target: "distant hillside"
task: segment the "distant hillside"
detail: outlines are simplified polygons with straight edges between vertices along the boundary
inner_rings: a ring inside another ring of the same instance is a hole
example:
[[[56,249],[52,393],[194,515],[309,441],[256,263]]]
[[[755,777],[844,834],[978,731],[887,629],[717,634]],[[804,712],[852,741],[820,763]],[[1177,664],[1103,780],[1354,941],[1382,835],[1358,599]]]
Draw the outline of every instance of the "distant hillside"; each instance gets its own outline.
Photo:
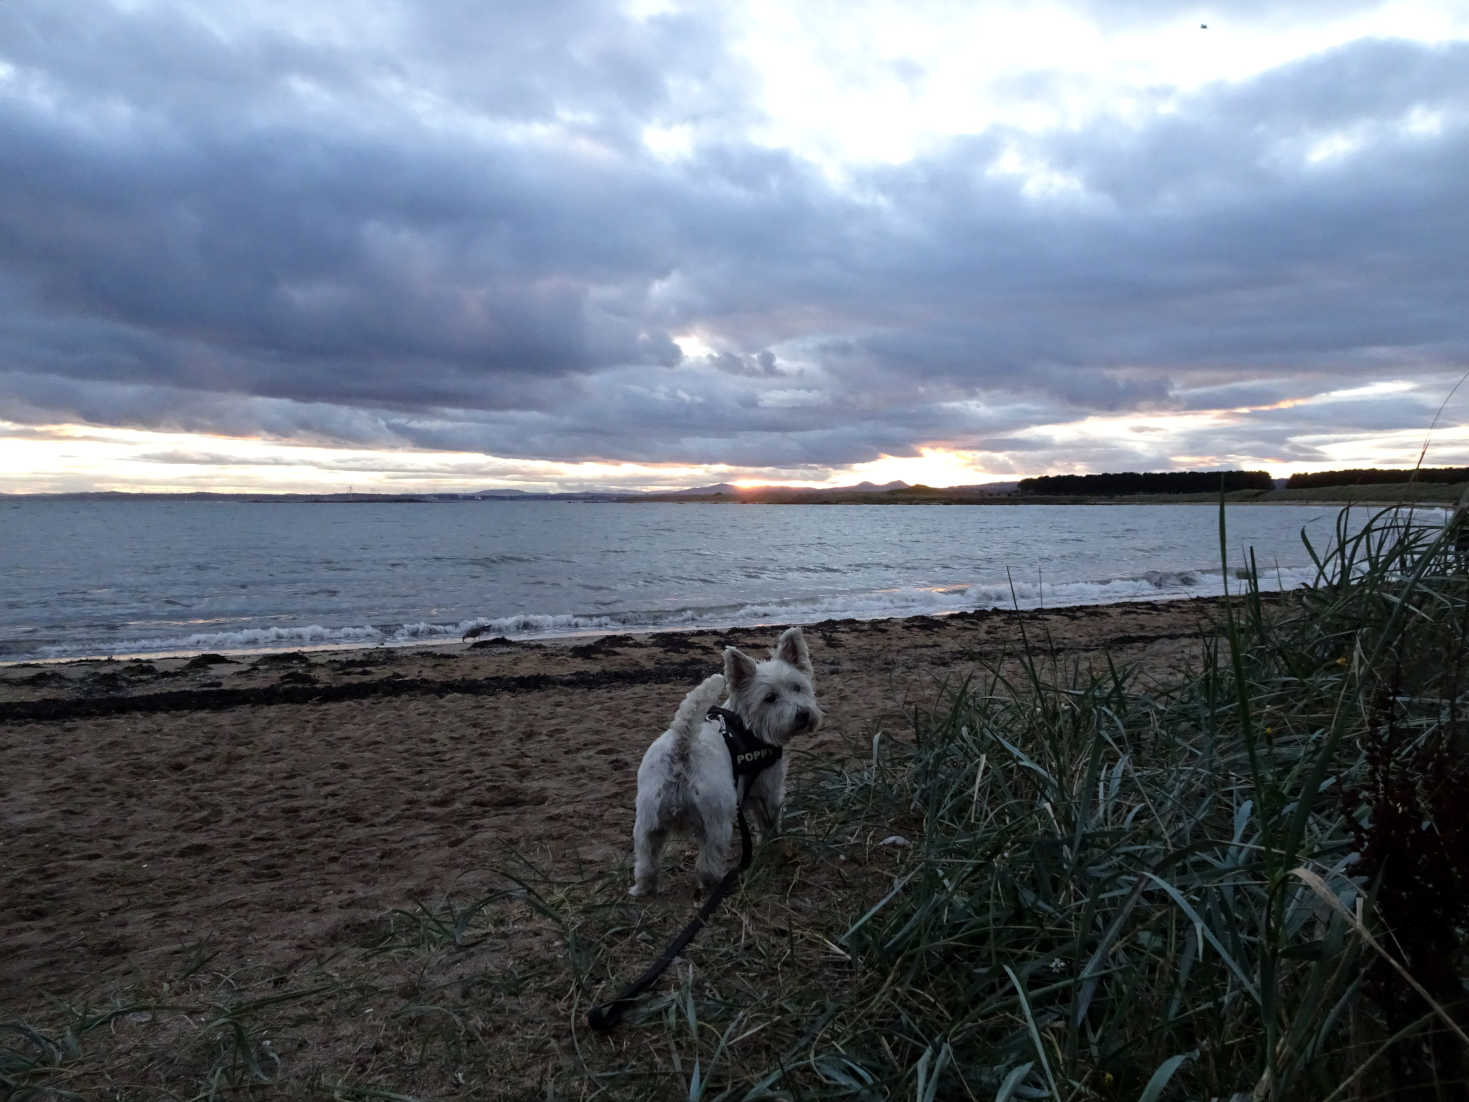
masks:
[[[696,487],[673,491],[666,491],[644,496],[669,497],[704,497],[737,495],[740,491],[739,487],[729,483],[720,483],[710,486]]]
[[[942,504],[997,503],[1013,492],[1014,483],[938,488],[895,481],[882,485],[866,482],[851,486],[814,488],[770,486],[721,488],[720,492],[701,494],[692,491],[624,497],[622,501],[674,501],[712,503],[769,504]]]
[[[742,487],[724,483],[660,492],[635,492],[611,490],[567,492],[536,492],[503,487],[453,492],[381,494],[343,493],[181,492],[177,493],[98,491],[27,495],[0,493],[0,498],[37,498],[122,501],[165,500],[228,501],[291,503],[296,502],[353,504],[376,503],[445,503],[482,501],[596,503],[680,502],[684,503],[849,504],[998,503],[1014,493],[1015,482],[941,488],[907,484],[899,480],[880,485],[868,481],[848,486],[821,488],[781,487]]]
[[[814,488],[769,486],[743,487],[725,483],[654,493],[607,490],[561,493],[498,489],[456,492],[380,494],[362,493],[313,494],[184,492],[178,493],[97,491],[50,494],[0,493],[0,499],[41,498],[98,501],[176,500],[272,503],[472,503],[478,501],[591,503],[668,502],[726,504],[971,505],[1127,503],[1162,504],[1218,501],[1223,474],[1227,501],[1259,504],[1328,503],[1377,505],[1404,502],[1450,506],[1469,496],[1469,468],[1428,468],[1417,470],[1354,469],[1272,479],[1264,472],[1172,472],[1050,476],[964,486],[932,487],[895,481],[882,485],[866,482],[842,487]]]

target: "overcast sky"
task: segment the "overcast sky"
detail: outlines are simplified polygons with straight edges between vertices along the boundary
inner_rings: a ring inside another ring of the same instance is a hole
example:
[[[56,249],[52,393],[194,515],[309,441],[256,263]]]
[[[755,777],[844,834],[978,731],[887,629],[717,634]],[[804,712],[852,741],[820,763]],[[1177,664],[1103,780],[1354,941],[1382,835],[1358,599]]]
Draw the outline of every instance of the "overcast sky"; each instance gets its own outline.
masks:
[[[893,478],[947,485],[1071,471],[1412,466],[1444,399],[1426,463],[1469,464],[1469,386],[1449,397],[1469,361],[1469,4],[1234,0],[1215,9],[1144,0],[1029,3],[713,3],[418,0],[0,1],[0,490],[634,488],[742,480],[840,484]]]

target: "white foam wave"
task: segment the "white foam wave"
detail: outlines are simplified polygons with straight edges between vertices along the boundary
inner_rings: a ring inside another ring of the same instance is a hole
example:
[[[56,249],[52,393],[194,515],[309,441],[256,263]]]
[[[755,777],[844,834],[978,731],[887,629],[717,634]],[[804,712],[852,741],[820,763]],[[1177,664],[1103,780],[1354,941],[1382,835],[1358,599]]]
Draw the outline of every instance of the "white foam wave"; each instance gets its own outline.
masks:
[[[1220,596],[1226,592],[1225,575],[1216,570],[1148,571],[1141,575],[1093,581],[1055,583],[1020,581],[1005,585],[976,586],[972,591],[975,608],[1013,607],[1030,608],[1113,603],[1187,597]],[[1316,576],[1314,568],[1290,568],[1260,573],[1258,587],[1265,592],[1290,589],[1313,582]],[[1232,575],[1228,580],[1228,592],[1238,594],[1246,588],[1246,580]]]
[[[248,628],[234,631],[207,632],[176,636],[124,639],[107,644],[107,653],[115,655],[193,653],[220,651],[281,650],[305,646],[315,647],[376,645],[383,641],[383,632],[370,626],[330,627],[315,624],[297,627]],[[39,648],[40,656],[46,658],[68,657],[97,653],[96,648],[86,649],[76,645],[58,644]]]
[[[59,644],[40,647],[33,653],[42,658],[76,657],[90,654],[143,655],[405,645],[414,643],[457,642],[465,636],[535,638],[604,632],[707,628],[782,623],[807,623],[827,619],[865,619],[944,614],[977,609],[1018,607],[1025,609],[1219,595],[1225,591],[1225,577],[1217,570],[1149,571],[1137,576],[1091,581],[1050,583],[1042,580],[891,589],[778,600],[652,610],[629,610],[595,614],[563,613],[525,613],[442,622],[421,621],[396,625],[304,626],[270,626],[111,641],[101,645]],[[1290,568],[1261,574],[1261,590],[1289,589],[1316,581],[1313,568]],[[1239,594],[1246,586],[1242,579],[1230,577],[1228,591]]]
[[[533,614],[528,613],[496,618],[481,618],[462,622],[453,629],[460,638],[472,631],[478,636],[518,636],[565,635],[643,626],[649,626],[638,613],[621,615]]]

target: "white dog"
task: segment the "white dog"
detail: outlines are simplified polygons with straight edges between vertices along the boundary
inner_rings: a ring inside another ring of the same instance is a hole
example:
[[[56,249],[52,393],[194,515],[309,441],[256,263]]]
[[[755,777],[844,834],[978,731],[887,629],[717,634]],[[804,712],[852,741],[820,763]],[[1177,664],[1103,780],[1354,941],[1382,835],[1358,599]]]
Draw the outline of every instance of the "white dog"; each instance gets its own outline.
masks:
[[[679,828],[692,834],[701,844],[695,870],[700,884],[709,889],[724,877],[738,808],[741,790],[764,836],[779,828],[787,766],[779,750],[795,735],[816,730],[823,719],[812,690],[812,669],[808,649],[799,626],[783,632],[769,659],[758,663],[732,646],[724,650],[724,675],[714,674],[685,696],[669,729],[650,745],[639,767],[634,834],[635,861],[633,895],[652,895],[658,890],[658,859],[670,829]],[[723,715],[710,716],[710,710],[728,688]]]

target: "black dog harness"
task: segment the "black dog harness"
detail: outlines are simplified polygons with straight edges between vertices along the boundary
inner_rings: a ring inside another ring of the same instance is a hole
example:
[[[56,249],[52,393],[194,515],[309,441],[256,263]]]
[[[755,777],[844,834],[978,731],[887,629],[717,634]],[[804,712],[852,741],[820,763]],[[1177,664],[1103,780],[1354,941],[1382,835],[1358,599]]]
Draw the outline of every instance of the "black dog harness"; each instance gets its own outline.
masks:
[[[743,810],[744,799],[758,774],[781,759],[783,752],[781,747],[767,743],[755,736],[736,713],[714,706],[706,713],[706,719],[718,722],[730,759],[737,800],[737,817],[741,835],[742,853],[739,865],[728,872],[710,894],[692,920],[645,972],[615,999],[592,1008],[588,1014],[588,1023],[595,1031],[606,1032],[615,1027],[629,1005],[651,986],[679,953],[687,947],[718,905],[733,889],[740,875],[751,863],[752,845],[750,832]]]
[[[736,713],[719,707],[712,707],[705,717],[720,723],[720,731],[730,755],[733,778],[741,806],[744,794],[757,775],[780,759],[783,753],[782,747],[764,742],[754,735]],[[745,779],[744,793],[740,791],[741,778]]]

